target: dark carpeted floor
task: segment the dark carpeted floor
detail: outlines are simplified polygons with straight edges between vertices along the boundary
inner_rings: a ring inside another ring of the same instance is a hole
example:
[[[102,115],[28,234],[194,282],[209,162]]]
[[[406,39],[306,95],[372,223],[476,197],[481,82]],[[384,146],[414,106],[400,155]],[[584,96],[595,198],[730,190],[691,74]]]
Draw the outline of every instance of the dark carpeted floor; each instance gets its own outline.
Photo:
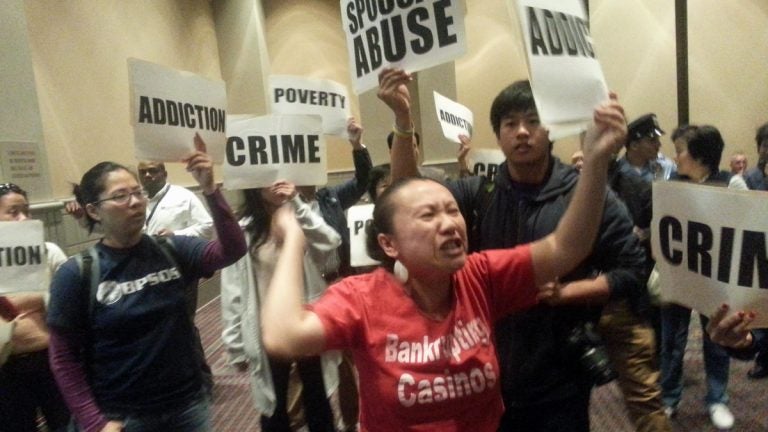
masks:
[[[213,430],[219,432],[236,432],[259,431],[259,417],[251,400],[248,378],[248,372],[234,370],[226,364],[225,355],[220,338],[221,325],[220,318],[220,306],[218,297],[199,308],[196,320],[199,327],[209,363],[212,367],[215,379],[213,410]],[[701,331],[697,320],[692,320],[690,337],[685,359],[685,390],[679,413],[673,422],[675,431],[716,431],[709,422],[703,401],[705,391],[701,347]],[[733,431],[768,431],[768,380],[754,381],[746,379],[746,371],[751,367],[749,363],[732,361],[729,391],[731,398],[730,405],[737,420]],[[593,432],[617,432],[633,430],[626,417],[620,392],[613,383],[596,389],[593,393],[591,415]]]

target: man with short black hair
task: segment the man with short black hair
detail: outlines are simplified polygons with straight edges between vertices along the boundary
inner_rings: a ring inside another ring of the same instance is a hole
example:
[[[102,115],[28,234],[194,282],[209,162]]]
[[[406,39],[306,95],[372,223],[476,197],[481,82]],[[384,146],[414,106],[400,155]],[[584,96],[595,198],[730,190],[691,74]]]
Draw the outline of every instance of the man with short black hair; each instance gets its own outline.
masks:
[[[141,161],[138,165],[138,177],[149,198],[145,228],[146,234],[167,236],[174,235],[183,235],[210,239],[213,233],[212,220],[201,200],[192,192],[184,187],[173,185],[167,182],[167,172],[163,162]]]

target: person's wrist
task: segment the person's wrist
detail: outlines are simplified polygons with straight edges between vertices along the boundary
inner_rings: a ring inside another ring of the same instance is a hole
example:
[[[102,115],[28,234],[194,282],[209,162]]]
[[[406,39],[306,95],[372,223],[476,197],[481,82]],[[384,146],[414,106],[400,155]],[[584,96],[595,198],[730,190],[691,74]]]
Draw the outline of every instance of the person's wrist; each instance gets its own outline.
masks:
[[[739,349],[748,349],[752,347],[754,343],[753,333],[749,332],[743,341],[735,346],[734,347],[734,348]]]
[[[395,112],[395,118],[394,125],[398,127],[399,129],[404,130],[413,130],[413,123],[410,110],[402,112]]]
[[[413,124],[409,122],[405,127],[397,122],[394,122],[392,130],[395,136],[403,138],[412,138],[414,135],[414,131]]]
[[[207,185],[202,187],[202,191],[204,195],[209,196],[213,194],[218,190],[218,187],[215,183],[211,185]]]

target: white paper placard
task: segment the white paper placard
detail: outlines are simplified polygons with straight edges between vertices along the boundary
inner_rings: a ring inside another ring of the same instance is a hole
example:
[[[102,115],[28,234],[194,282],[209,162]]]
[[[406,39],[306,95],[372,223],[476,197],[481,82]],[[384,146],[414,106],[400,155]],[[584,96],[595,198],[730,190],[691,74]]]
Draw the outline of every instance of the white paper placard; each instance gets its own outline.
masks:
[[[463,1],[455,0],[427,0],[420,2],[411,2],[405,7],[398,6],[400,2],[363,1],[359,0],[340,0],[343,27],[346,35],[350,72],[355,91],[359,94],[378,85],[378,74],[381,69],[388,66],[400,67],[410,72],[415,72],[453,60],[463,55],[466,50]]]
[[[583,131],[593,116],[593,109],[608,98],[608,92],[601,66],[598,62],[589,28],[589,22],[581,0],[516,0],[517,14],[525,46],[531,83],[540,119],[550,129],[550,139],[557,139]],[[513,0],[508,0],[510,8],[515,7]]]
[[[198,132],[206,144],[208,153],[216,163],[222,163],[226,138],[226,117],[227,101],[225,83],[208,79],[190,72],[180,71],[146,61],[130,58],[128,62],[131,96],[131,120],[134,130],[135,152],[137,159],[170,162],[178,162],[194,150],[193,138]]]
[[[379,262],[371,258],[367,253],[366,243],[367,239],[366,226],[372,222],[372,218],[374,206],[373,204],[365,204],[350,207],[347,212],[348,227],[350,232],[350,265],[353,267],[361,267],[365,266],[378,265]]]
[[[287,75],[271,75],[269,79],[270,91],[271,113],[279,115],[283,114],[318,115],[323,118],[323,133],[330,135],[337,135],[347,138],[346,123],[351,114],[347,89],[344,85],[331,80],[319,79],[312,79],[303,77]]]
[[[240,189],[266,187],[278,180],[287,180],[297,185],[323,185],[327,183],[327,168],[326,145],[322,129],[322,119],[318,116],[279,115],[257,117],[245,116],[229,116],[227,121],[229,134],[226,145],[225,160],[223,167],[224,185],[226,189]]]
[[[47,261],[42,220],[28,220],[19,222],[0,222],[0,294],[26,291],[47,290]]]
[[[473,136],[473,112],[468,108],[442,95],[437,92],[433,92],[437,117],[442,129],[444,136],[448,139],[456,143],[460,143],[459,135],[465,135],[470,138]]]
[[[500,149],[472,149],[469,154],[470,166],[470,170],[473,174],[487,177],[489,180],[493,180],[495,177],[499,168],[499,164],[505,161],[505,157],[503,153]]]
[[[768,327],[768,266],[766,259],[768,219],[755,216],[764,214],[768,208],[768,196],[762,191],[738,191],[703,185],[664,181],[653,183],[652,247],[659,273],[663,300],[682,304],[707,315],[713,314],[721,304],[726,303],[734,310],[759,311],[753,325],[757,327]]]

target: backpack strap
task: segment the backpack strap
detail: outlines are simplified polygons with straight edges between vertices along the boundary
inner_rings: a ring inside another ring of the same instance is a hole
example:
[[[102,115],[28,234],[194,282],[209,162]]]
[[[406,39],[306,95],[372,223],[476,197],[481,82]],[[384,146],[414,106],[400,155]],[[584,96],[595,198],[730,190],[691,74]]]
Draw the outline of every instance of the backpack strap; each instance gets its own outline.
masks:
[[[92,318],[97,295],[100,276],[99,255],[94,245],[74,256],[80,270],[81,286],[88,289],[89,294],[88,299],[88,316]]]
[[[181,261],[175,246],[172,240],[168,237],[160,236],[156,236],[154,235],[149,237],[159,248],[165,257],[172,265],[176,266],[183,278],[184,276],[184,271],[183,267],[179,264]]]

